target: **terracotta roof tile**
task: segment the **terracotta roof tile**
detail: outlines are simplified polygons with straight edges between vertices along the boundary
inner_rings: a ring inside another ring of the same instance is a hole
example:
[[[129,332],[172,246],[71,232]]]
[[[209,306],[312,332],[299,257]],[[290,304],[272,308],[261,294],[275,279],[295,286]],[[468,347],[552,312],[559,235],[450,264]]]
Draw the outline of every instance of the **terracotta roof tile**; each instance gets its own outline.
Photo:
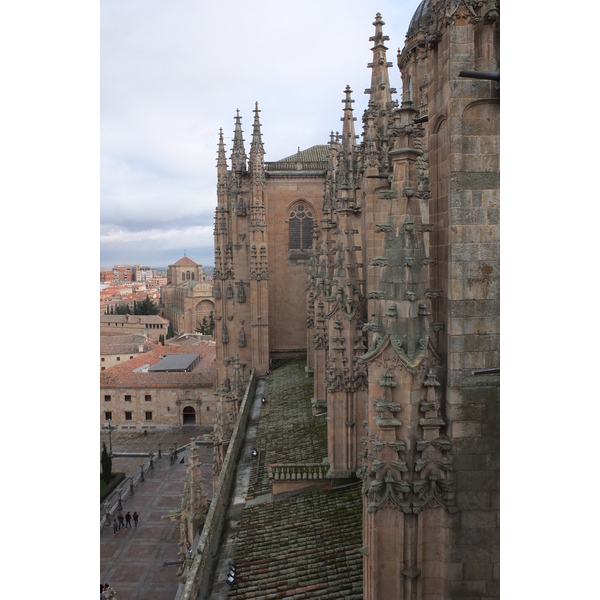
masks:
[[[299,157],[301,162],[306,162],[323,161],[328,162],[329,158],[329,145],[316,145],[301,151],[282,159],[276,162],[297,162]]]
[[[171,266],[200,266],[200,265],[189,258],[189,257],[185,256],[178,261],[172,265],[168,265]]]
[[[100,388],[181,387],[213,387],[216,376],[216,367],[215,363],[216,347],[214,343],[205,342],[194,348],[202,356],[199,365],[191,373],[153,372],[133,372],[145,365],[156,365],[164,354],[184,354],[189,353],[189,346],[165,346],[159,345],[153,350],[136,356],[125,362],[106,369],[100,373]]]

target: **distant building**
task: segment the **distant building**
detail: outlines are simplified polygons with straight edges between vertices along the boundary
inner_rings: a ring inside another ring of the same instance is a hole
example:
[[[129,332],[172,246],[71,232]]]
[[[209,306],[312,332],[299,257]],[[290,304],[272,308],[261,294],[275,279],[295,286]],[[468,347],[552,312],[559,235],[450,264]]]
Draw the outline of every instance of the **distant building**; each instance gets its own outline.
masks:
[[[137,355],[125,362],[106,369],[100,373],[100,420],[103,425],[109,420],[121,429],[152,429],[190,424],[212,424],[215,416],[215,404],[213,390],[215,375],[215,342],[206,340],[196,340],[194,344],[158,346],[153,350]]]
[[[111,283],[116,281],[116,276],[112,269],[101,269],[100,274],[100,282],[103,283]]]
[[[144,301],[147,297],[157,305],[160,303],[160,292],[158,287],[150,285],[147,283],[136,283],[127,285],[112,285],[100,290],[100,315],[113,314],[118,306],[127,305],[131,315],[135,311],[134,303]]]
[[[179,334],[188,333],[193,333],[199,330],[204,318],[208,321],[209,315],[214,309],[214,303],[212,281],[204,272],[203,267],[185,256],[174,264],[169,265],[166,285],[161,287],[161,314],[170,321],[175,332]]]
[[[153,276],[148,280],[149,279],[146,280],[148,285],[155,288],[159,288],[163,286],[167,285],[167,277],[165,276]]]
[[[100,335],[100,367],[101,371],[134,358],[140,354],[147,352],[157,347],[158,342],[152,338],[140,333],[126,334],[115,333],[114,335]]]
[[[116,315],[100,315],[100,329],[101,335],[121,335],[125,333],[143,335],[158,340],[161,333],[166,338],[169,322],[158,315]]]
[[[115,280],[120,283],[129,283],[133,282],[133,272],[131,268],[127,267],[119,266],[118,268],[116,265],[113,271],[115,275]]]

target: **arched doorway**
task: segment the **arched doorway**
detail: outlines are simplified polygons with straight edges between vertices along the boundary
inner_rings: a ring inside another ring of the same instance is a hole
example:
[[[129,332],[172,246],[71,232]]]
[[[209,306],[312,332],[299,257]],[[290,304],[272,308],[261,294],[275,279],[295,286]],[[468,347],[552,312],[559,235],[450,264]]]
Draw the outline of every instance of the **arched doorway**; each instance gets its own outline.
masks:
[[[183,418],[183,425],[190,424],[196,424],[196,413],[195,409],[191,406],[186,406],[183,410],[182,414]]]

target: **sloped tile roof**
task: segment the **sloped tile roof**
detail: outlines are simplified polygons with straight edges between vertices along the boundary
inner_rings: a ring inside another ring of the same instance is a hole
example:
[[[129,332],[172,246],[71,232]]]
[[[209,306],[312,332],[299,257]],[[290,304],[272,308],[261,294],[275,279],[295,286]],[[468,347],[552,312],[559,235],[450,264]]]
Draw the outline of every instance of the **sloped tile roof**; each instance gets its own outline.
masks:
[[[200,266],[195,262],[188,257],[184,256],[178,261],[172,265],[168,265],[171,266]]]
[[[236,554],[236,583],[227,594],[227,598],[282,598],[305,599],[318,597],[323,599],[338,600],[342,598],[362,600],[363,594],[361,545],[362,547],[362,497],[360,483],[340,490],[314,491],[286,498],[278,501],[245,507],[237,546],[243,550]]]
[[[100,388],[126,388],[213,387],[216,377],[216,367],[215,363],[216,347],[214,343],[205,342],[194,348],[202,356],[199,364],[191,373],[171,372],[133,372],[145,365],[156,365],[161,359],[162,355],[171,354],[184,354],[189,353],[189,346],[158,346],[152,351],[140,354],[125,362],[106,369],[100,373]]]
[[[100,323],[117,323],[140,324],[162,324],[168,326],[169,321],[157,315],[100,315]]]
[[[146,344],[146,337],[141,334],[133,334],[121,334],[109,336],[100,336],[100,355],[121,354],[129,353],[134,354],[139,353],[139,346],[144,344],[144,352],[146,352],[152,348]]]
[[[330,600],[363,600],[362,553],[362,485],[358,482],[335,489],[313,490],[245,505],[235,549],[236,583],[227,591],[227,598],[253,599],[283,598],[296,600],[318,598]],[[255,444],[260,450],[260,458],[254,461],[249,480],[248,495],[257,499],[269,497],[269,463],[300,464],[322,462],[327,456],[327,426],[324,417],[312,417],[311,398],[313,393],[312,380],[306,380],[303,361],[294,361],[277,369],[268,377],[265,389],[266,404],[262,406]]]
[[[316,145],[296,153],[280,160],[275,162],[290,162],[294,163],[300,160],[300,162],[329,161],[329,145]]]

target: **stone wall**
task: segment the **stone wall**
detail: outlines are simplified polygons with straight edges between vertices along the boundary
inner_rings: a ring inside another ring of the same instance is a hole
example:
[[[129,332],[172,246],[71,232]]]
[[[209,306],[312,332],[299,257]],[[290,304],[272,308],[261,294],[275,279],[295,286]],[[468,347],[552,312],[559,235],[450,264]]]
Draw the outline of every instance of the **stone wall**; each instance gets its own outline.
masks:
[[[473,376],[463,382],[461,403],[448,402],[448,419],[452,423],[453,455],[457,513],[454,517],[451,533],[451,555],[448,573],[451,598],[461,598],[467,596],[492,598],[499,597],[499,550],[500,546],[499,517],[500,450],[499,425],[500,416],[499,391],[499,376]]]
[[[212,388],[198,388],[187,390],[179,388],[100,388],[100,423],[106,423],[106,411],[111,412],[111,423],[122,429],[153,429],[183,425],[183,408],[192,407],[195,411],[195,422],[199,425],[212,425],[214,421],[216,412],[216,400]],[[153,414],[151,419],[146,418],[147,411]],[[131,420],[126,419],[126,412],[131,413]],[[129,396],[130,400],[125,400],[125,396]],[[111,400],[106,400],[107,395]]]
[[[227,513],[227,509],[235,482],[235,472],[237,465],[237,460],[244,441],[258,379],[253,368],[239,411],[238,416],[218,480],[213,492],[213,495],[203,530],[198,541],[194,545],[194,558],[187,574],[186,582],[179,587],[175,600],[205,600],[209,598],[212,582],[212,577],[218,555],[221,535]],[[199,555],[197,549],[201,551]]]

